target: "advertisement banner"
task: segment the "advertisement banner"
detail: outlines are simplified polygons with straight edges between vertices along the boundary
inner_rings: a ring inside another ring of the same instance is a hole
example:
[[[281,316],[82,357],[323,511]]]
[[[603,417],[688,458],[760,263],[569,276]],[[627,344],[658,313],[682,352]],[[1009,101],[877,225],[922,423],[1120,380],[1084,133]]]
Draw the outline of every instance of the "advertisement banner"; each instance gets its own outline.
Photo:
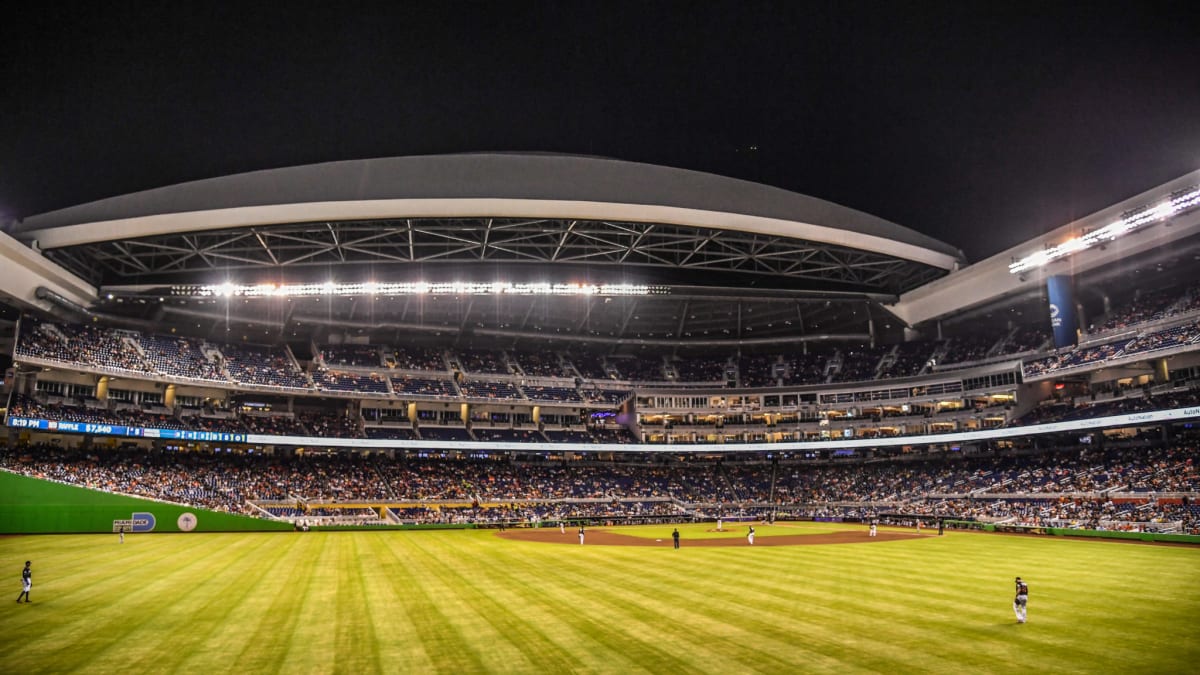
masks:
[[[1078,326],[1075,305],[1073,283],[1072,277],[1068,275],[1054,275],[1047,278],[1047,288],[1048,292],[1050,321],[1053,332],[1055,347],[1060,348],[1077,344]]]

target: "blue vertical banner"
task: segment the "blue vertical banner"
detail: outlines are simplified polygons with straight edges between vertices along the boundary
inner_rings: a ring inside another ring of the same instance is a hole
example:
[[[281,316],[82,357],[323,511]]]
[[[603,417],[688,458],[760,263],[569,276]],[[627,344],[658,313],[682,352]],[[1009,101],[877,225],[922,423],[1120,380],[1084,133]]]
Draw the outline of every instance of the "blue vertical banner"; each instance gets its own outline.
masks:
[[[1047,288],[1048,292],[1050,321],[1053,332],[1055,347],[1060,348],[1077,344],[1078,329],[1072,279],[1070,275],[1054,275],[1047,278]]]

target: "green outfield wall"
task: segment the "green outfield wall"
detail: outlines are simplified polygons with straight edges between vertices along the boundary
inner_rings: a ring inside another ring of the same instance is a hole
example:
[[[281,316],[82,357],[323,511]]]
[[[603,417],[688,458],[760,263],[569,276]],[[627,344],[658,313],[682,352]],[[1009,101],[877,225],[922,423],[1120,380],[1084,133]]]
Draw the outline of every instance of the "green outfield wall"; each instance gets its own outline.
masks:
[[[1078,529],[1046,528],[1046,534],[1056,536],[1107,539],[1131,540],[1135,541],[1175,543],[1200,544],[1200,536],[1194,535],[1142,532],[1104,531]]]
[[[134,533],[198,531],[202,532],[291,530],[292,526],[288,523],[212,511],[206,509],[154,501],[62,484],[0,471],[0,533],[113,533],[122,525],[126,532]]]

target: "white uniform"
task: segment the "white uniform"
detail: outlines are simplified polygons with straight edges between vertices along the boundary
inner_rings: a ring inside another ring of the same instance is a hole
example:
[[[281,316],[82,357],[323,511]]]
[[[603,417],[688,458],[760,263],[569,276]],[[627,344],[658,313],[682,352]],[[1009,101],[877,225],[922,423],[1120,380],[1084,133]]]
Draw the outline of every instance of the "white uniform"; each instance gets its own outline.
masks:
[[[754,545],[755,532],[754,528],[751,526],[749,529],[747,537],[749,545]]]

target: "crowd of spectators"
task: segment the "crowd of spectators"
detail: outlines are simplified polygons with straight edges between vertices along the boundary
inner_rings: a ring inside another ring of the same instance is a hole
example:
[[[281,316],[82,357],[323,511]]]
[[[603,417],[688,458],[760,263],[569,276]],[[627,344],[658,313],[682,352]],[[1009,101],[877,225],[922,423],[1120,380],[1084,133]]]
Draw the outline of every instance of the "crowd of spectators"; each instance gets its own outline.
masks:
[[[227,382],[228,378],[222,370],[218,359],[212,358],[204,351],[204,343],[182,337],[139,334],[135,338],[142,351],[145,358],[154,371],[170,377],[219,382]]]
[[[217,346],[225,361],[226,368],[235,383],[297,389],[312,389],[312,384],[307,375],[300,370],[286,347],[224,343]]]
[[[1020,326],[1013,330],[1012,334],[1001,345],[996,352],[1001,355],[1010,355],[1043,350],[1048,345],[1051,336],[1047,328],[1040,326]]]
[[[935,342],[919,341],[911,341],[897,345],[891,359],[884,362],[878,373],[879,377],[884,379],[891,378],[909,377],[919,375],[929,362],[935,350],[939,344]]]
[[[457,397],[461,394],[453,381],[448,378],[428,378],[405,375],[401,376],[393,375],[390,379],[392,388],[397,394],[404,395],[430,396],[437,397]]]
[[[15,354],[22,356],[170,378],[379,396],[424,396],[497,400],[532,400],[587,403],[608,402],[569,380],[576,373],[591,379],[614,379],[644,382],[724,382],[735,374],[741,387],[788,386],[919,375],[942,346],[941,342],[915,341],[893,346],[840,348],[831,363],[825,353],[760,354],[734,358],[727,355],[699,355],[667,362],[661,354],[604,357],[591,352],[567,353],[546,349],[508,354],[498,350],[471,349],[448,353],[432,347],[392,347],[384,345],[327,345],[320,350],[310,379],[285,345],[212,344],[183,337],[151,335],[87,325],[45,322],[24,316]],[[1200,344],[1200,320],[1094,345],[1071,348],[1027,360],[1022,366],[1027,377],[1037,377],[1072,368],[1094,366],[1112,360]],[[1040,326],[1016,327],[994,344],[989,336],[954,338],[945,345],[942,363],[969,361],[991,354],[1027,353],[1044,345],[1047,334]],[[493,373],[562,378],[563,384],[543,381],[524,390],[512,382],[467,376],[455,383],[447,353],[469,373]],[[1176,314],[1200,303],[1200,293],[1193,293],[1167,308]],[[412,375],[413,371],[438,372],[441,376]],[[368,368],[386,368],[384,374],[363,372]],[[396,374],[395,369],[409,370],[409,375]]]
[[[1104,362],[1109,360],[1200,343],[1200,320],[1182,325],[1163,329],[1144,334],[1131,339],[1122,339],[1102,344],[1069,348],[1058,353],[1025,362],[1022,366],[1026,376],[1034,376],[1067,369]]]
[[[840,351],[841,365],[833,375],[832,382],[851,382],[869,380],[874,378],[882,358],[892,347],[874,347],[862,346],[844,349]]]
[[[727,378],[728,360],[724,357],[715,357],[696,356],[676,360],[672,362],[679,382],[725,382]]]
[[[22,321],[22,329],[14,351],[14,359],[24,356],[74,364],[80,363],[108,370],[115,370],[145,374],[153,373],[155,368],[143,358],[141,351],[132,344],[131,337],[134,333],[87,325],[42,322],[26,316]]]
[[[1148,390],[1126,390],[1114,392],[1105,399],[1098,396],[1080,399],[1049,399],[1011,422],[1013,426],[1097,418],[1107,416],[1133,413],[1151,410],[1167,410],[1200,405],[1200,388],[1190,388],[1154,393]]]
[[[572,387],[539,386],[535,385],[523,385],[522,389],[526,397],[535,401],[570,402],[582,403],[584,399],[578,390]]]
[[[1171,310],[1176,305],[1187,306],[1186,299],[1181,302],[1181,298],[1187,298],[1190,294],[1177,289],[1156,289],[1154,290],[1139,290],[1124,303],[1111,310],[1099,328],[1090,327],[1088,332],[1104,332],[1123,329],[1142,323],[1161,319],[1174,314]]]
[[[510,374],[512,370],[507,363],[504,353],[498,350],[476,349],[468,349],[458,351],[459,363],[467,373],[494,374]]]
[[[633,356],[626,358],[613,358],[608,360],[609,365],[615,367],[621,379],[629,381],[658,382],[666,381],[664,369],[665,363],[662,356]]]
[[[566,357],[574,367],[581,377],[592,380],[602,380],[609,379],[609,372],[605,365],[605,361],[604,357],[598,354],[589,352],[575,352],[567,355]]]
[[[380,368],[382,364],[381,355],[381,348],[377,345],[339,344],[341,345],[327,345],[320,347],[319,356],[322,363],[328,368],[347,367],[370,368]]]
[[[313,381],[320,390],[327,391],[349,393],[381,394],[385,395],[391,393],[387,378],[375,373],[368,374],[352,372],[342,372],[322,369],[314,373]]]
[[[1116,522],[1144,527],[1151,522],[1164,529],[1194,528],[1198,523],[1186,497],[1200,494],[1199,448],[1193,441],[1137,448],[1062,450],[1026,456],[943,458],[876,463],[726,462],[696,458],[666,462],[650,457],[634,462],[519,462],[501,454],[479,459],[337,454],[282,457],[214,452],[145,451],[133,448],[65,449],[47,444],[0,449],[0,468],[81,486],[242,513],[257,513],[256,501],[272,508],[303,508],[308,515],[349,515],[316,510],[365,507],[345,502],[401,503],[444,500],[466,503],[565,500],[572,503],[547,504],[542,516],[626,514],[677,515],[773,508],[789,513],[846,508],[1014,523],[1113,529]],[[484,435],[505,441],[526,432],[488,429]]]
[[[987,357],[991,349],[997,345],[998,339],[995,335],[965,335],[950,339],[945,354],[941,360],[943,364],[949,364],[966,363],[981,360]]]
[[[814,352],[810,353],[800,353],[791,355],[787,361],[787,366],[784,376],[783,385],[815,384],[823,383],[827,380],[826,369],[827,360],[824,354]]]
[[[519,400],[523,399],[520,389],[515,383],[507,381],[490,381],[470,379],[464,379],[458,382],[463,395],[469,398],[495,400]]]
[[[755,354],[739,356],[737,362],[739,385],[746,388],[759,387],[773,387],[778,385],[786,368],[781,356],[777,354]]]
[[[519,368],[525,374],[532,377],[574,377],[568,366],[561,360],[556,352],[548,350],[522,352],[517,354]]]
[[[390,352],[385,352],[385,364],[398,369],[407,370],[447,371],[447,365],[442,350],[431,347],[411,346],[393,347]]]

